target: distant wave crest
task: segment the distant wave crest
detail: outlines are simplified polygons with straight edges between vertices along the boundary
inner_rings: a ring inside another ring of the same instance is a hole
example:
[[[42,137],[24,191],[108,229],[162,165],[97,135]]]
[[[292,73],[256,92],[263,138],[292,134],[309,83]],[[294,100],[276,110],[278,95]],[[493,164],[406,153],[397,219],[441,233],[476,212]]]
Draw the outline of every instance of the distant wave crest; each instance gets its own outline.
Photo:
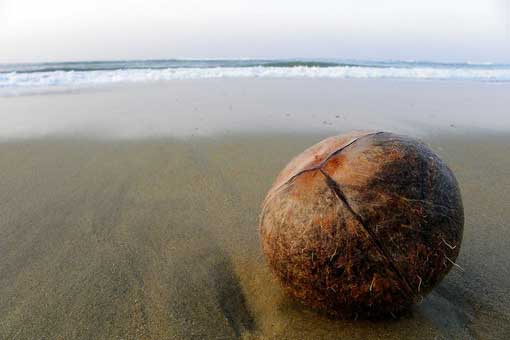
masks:
[[[359,79],[376,78],[409,79],[454,80],[496,81],[505,82],[510,81],[510,66],[489,64],[439,64],[408,62],[353,63],[326,61],[252,61],[248,60],[226,61],[184,61],[171,60],[167,61],[135,62],[110,62],[80,63],[5,65],[0,66],[0,89],[19,90],[46,87],[78,87],[122,83],[131,83],[186,79],[231,78],[355,78]]]

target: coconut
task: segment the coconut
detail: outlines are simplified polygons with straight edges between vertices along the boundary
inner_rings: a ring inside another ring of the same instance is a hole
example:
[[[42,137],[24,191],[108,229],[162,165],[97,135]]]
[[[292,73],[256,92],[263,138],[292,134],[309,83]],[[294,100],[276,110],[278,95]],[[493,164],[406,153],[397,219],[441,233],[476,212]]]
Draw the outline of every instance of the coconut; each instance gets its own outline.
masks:
[[[280,173],[264,201],[260,221],[260,233],[262,248],[269,265],[287,293],[306,305],[336,317],[348,318],[397,316],[419,301],[438,284],[454,265],[460,249],[464,219],[460,190],[453,173],[441,159],[423,143],[413,138],[385,132],[353,132],[340,136],[328,138],[311,147],[293,159]]]

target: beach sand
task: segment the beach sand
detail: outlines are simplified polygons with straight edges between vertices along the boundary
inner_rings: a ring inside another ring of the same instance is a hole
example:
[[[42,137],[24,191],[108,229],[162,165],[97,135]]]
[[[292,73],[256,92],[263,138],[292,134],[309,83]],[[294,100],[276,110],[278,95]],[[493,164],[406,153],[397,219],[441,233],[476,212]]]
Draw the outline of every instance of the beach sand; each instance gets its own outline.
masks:
[[[510,337],[510,265],[510,229],[510,136],[503,116],[499,123],[477,117],[477,109],[494,107],[489,114],[502,115],[507,98],[496,94],[506,88],[486,89],[494,85],[390,82],[310,81],[311,98],[298,97],[307,81],[231,80],[221,82],[196,81],[0,99],[2,141],[0,151],[0,339],[466,339],[505,339]],[[264,262],[258,240],[258,216],[262,200],[278,172],[294,155],[329,135],[364,126],[418,135],[450,165],[460,183],[465,207],[465,233],[458,265],[424,301],[400,320],[370,321],[329,320],[285,296]],[[88,111],[92,119],[79,116]],[[242,117],[245,107],[251,116]],[[479,98],[471,102],[460,98]]]

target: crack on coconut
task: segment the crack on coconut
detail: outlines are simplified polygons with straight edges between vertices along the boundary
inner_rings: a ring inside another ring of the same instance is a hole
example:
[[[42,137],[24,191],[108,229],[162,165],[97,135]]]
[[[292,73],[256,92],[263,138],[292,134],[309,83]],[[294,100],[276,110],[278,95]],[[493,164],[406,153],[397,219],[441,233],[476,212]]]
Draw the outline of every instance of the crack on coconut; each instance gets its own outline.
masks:
[[[262,213],[260,219],[262,223],[265,213],[266,207],[268,203],[280,190],[284,188],[288,185],[294,180],[301,175],[305,173],[314,171],[319,170],[322,172],[322,167],[333,157],[337,155],[343,151],[343,150],[359,141],[364,138],[380,134],[385,133],[384,131],[378,131],[365,134],[354,138],[347,143],[342,146],[331,153],[322,161],[317,165],[313,167],[303,169],[293,175],[279,186],[273,189],[271,187],[269,194],[265,199],[262,205]]]
[[[369,238],[376,248],[379,253],[385,258],[393,271],[397,276],[402,286],[410,297],[414,299],[415,295],[410,285],[398,268],[390,256],[386,251],[383,246],[375,236],[370,231],[362,217],[356,212],[354,210],[349,203],[347,198],[336,181],[333,180],[326,172],[321,169],[318,170],[325,176],[327,186],[334,192],[336,196],[345,206],[361,226]]]

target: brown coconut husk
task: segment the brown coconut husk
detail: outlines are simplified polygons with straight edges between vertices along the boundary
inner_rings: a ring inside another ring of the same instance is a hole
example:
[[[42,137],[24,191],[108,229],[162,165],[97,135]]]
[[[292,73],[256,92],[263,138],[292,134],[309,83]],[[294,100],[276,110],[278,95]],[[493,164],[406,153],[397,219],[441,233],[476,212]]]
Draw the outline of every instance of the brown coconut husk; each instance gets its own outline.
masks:
[[[396,316],[421,299],[448,273],[459,253],[464,221],[460,191],[456,179],[446,164],[423,143],[411,138],[384,132],[354,132],[342,136],[329,138],[313,146],[294,158],[280,174],[265,199],[260,220],[260,232],[262,247],[271,268],[287,293],[309,306],[336,317],[373,317]]]

